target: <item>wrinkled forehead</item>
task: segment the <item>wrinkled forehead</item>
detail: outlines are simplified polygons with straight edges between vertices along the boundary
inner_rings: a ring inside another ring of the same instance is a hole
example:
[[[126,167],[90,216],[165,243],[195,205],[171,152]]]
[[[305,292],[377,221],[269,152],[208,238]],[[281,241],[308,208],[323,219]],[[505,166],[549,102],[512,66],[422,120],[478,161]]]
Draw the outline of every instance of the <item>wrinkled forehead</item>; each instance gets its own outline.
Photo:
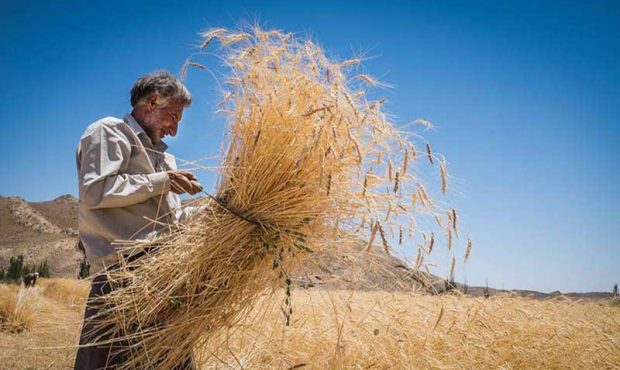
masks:
[[[161,110],[166,113],[173,113],[180,117],[182,115],[184,107],[182,101],[179,99],[170,99],[167,104],[162,107]]]

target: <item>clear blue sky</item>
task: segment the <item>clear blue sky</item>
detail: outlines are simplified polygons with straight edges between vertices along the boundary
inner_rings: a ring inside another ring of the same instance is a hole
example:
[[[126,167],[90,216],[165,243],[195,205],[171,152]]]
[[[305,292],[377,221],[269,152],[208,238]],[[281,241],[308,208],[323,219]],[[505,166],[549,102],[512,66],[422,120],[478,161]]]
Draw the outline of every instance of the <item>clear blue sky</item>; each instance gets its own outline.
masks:
[[[111,1],[0,1],[0,147],[0,195],[17,195],[30,200],[47,200],[66,193],[77,194],[74,151],[84,127],[103,116],[121,116],[130,109],[128,92],[136,77],[162,67],[177,73],[198,40],[197,32],[211,26],[233,27],[243,20],[259,19],[262,25],[314,36],[332,56],[347,58],[362,50],[374,58],[365,63],[365,71],[379,77],[396,88],[384,92],[389,101],[387,108],[404,121],[423,117],[435,123],[438,129],[425,134],[437,151],[446,155],[455,186],[451,199],[462,215],[461,233],[472,236],[475,244],[470,263],[456,273],[460,281],[466,272],[469,284],[489,284],[496,287],[571,291],[610,290],[614,282],[620,283],[620,245],[617,238],[620,227],[620,5],[619,1],[488,1],[330,2],[303,2]],[[188,160],[218,154],[224,123],[213,113],[217,87],[206,73],[190,73],[187,81],[196,101],[186,113],[178,137],[168,141],[173,153]],[[213,175],[198,173],[203,183],[212,187]]]

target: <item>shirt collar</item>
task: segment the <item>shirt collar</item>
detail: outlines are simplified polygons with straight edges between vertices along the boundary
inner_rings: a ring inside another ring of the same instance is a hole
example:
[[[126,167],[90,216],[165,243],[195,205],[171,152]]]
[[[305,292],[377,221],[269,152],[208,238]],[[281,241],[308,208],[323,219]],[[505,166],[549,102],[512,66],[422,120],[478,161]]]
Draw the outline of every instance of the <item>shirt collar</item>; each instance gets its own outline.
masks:
[[[155,150],[164,153],[168,147],[166,143],[162,141],[155,145],[153,145],[149,137],[144,130],[140,125],[130,113],[127,113],[123,119],[137,136],[141,139],[143,143],[147,144]]]

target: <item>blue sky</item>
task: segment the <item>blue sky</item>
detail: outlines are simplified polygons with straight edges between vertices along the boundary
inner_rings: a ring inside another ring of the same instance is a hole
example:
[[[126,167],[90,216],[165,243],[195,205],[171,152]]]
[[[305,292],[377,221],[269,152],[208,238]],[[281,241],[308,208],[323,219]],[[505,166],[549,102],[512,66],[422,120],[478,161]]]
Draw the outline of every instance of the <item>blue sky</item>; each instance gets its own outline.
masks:
[[[121,116],[130,109],[128,91],[138,76],[161,67],[177,72],[198,41],[197,31],[214,26],[234,27],[244,20],[259,20],[262,25],[314,37],[333,57],[348,58],[363,50],[370,58],[363,69],[395,87],[382,92],[388,99],[387,108],[404,123],[416,118],[430,119],[438,128],[425,134],[435,150],[447,156],[453,192],[450,199],[462,215],[461,232],[476,242],[470,262],[458,270],[457,279],[480,285],[487,279],[495,287],[572,291],[610,290],[614,283],[620,283],[620,245],[616,239],[620,226],[620,167],[620,4],[616,1],[496,1],[322,2],[282,2],[130,1],[0,1],[0,132],[0,195],[18,195],[29,200],[47,200],[66,193],[77,194],[74,151],[84,127],[103,116]],[[185,113],[178,137],[168,141],[172,152],[181,158],[196,159],[218,154],[224,122],[214,114],[217,86],[207,73],[189,73],[187,83],[195,98],[193,106]],[[214,175],[197,173],[203,183],[212,188]]]

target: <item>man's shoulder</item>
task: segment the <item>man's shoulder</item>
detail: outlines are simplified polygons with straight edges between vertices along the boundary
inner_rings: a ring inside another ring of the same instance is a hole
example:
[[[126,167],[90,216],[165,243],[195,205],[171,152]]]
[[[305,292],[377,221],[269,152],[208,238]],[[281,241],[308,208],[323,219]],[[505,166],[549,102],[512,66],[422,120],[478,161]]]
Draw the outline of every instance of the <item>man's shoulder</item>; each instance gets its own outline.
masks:
[[[87,127],[85,131],[90,131],[104,127],[115,128],[117,128],[122,125],[126,125],[124,121],[120,118],[109,116],[100,119],[92,123]]]
[[[126,131],[128,127],[126,123],[122,119],[115,117],[109,116],[100,119],[90,124],[85,130],[82,136],[86,136],[92,133],[103,129],[108,131],[110,130],[121,133]]]

